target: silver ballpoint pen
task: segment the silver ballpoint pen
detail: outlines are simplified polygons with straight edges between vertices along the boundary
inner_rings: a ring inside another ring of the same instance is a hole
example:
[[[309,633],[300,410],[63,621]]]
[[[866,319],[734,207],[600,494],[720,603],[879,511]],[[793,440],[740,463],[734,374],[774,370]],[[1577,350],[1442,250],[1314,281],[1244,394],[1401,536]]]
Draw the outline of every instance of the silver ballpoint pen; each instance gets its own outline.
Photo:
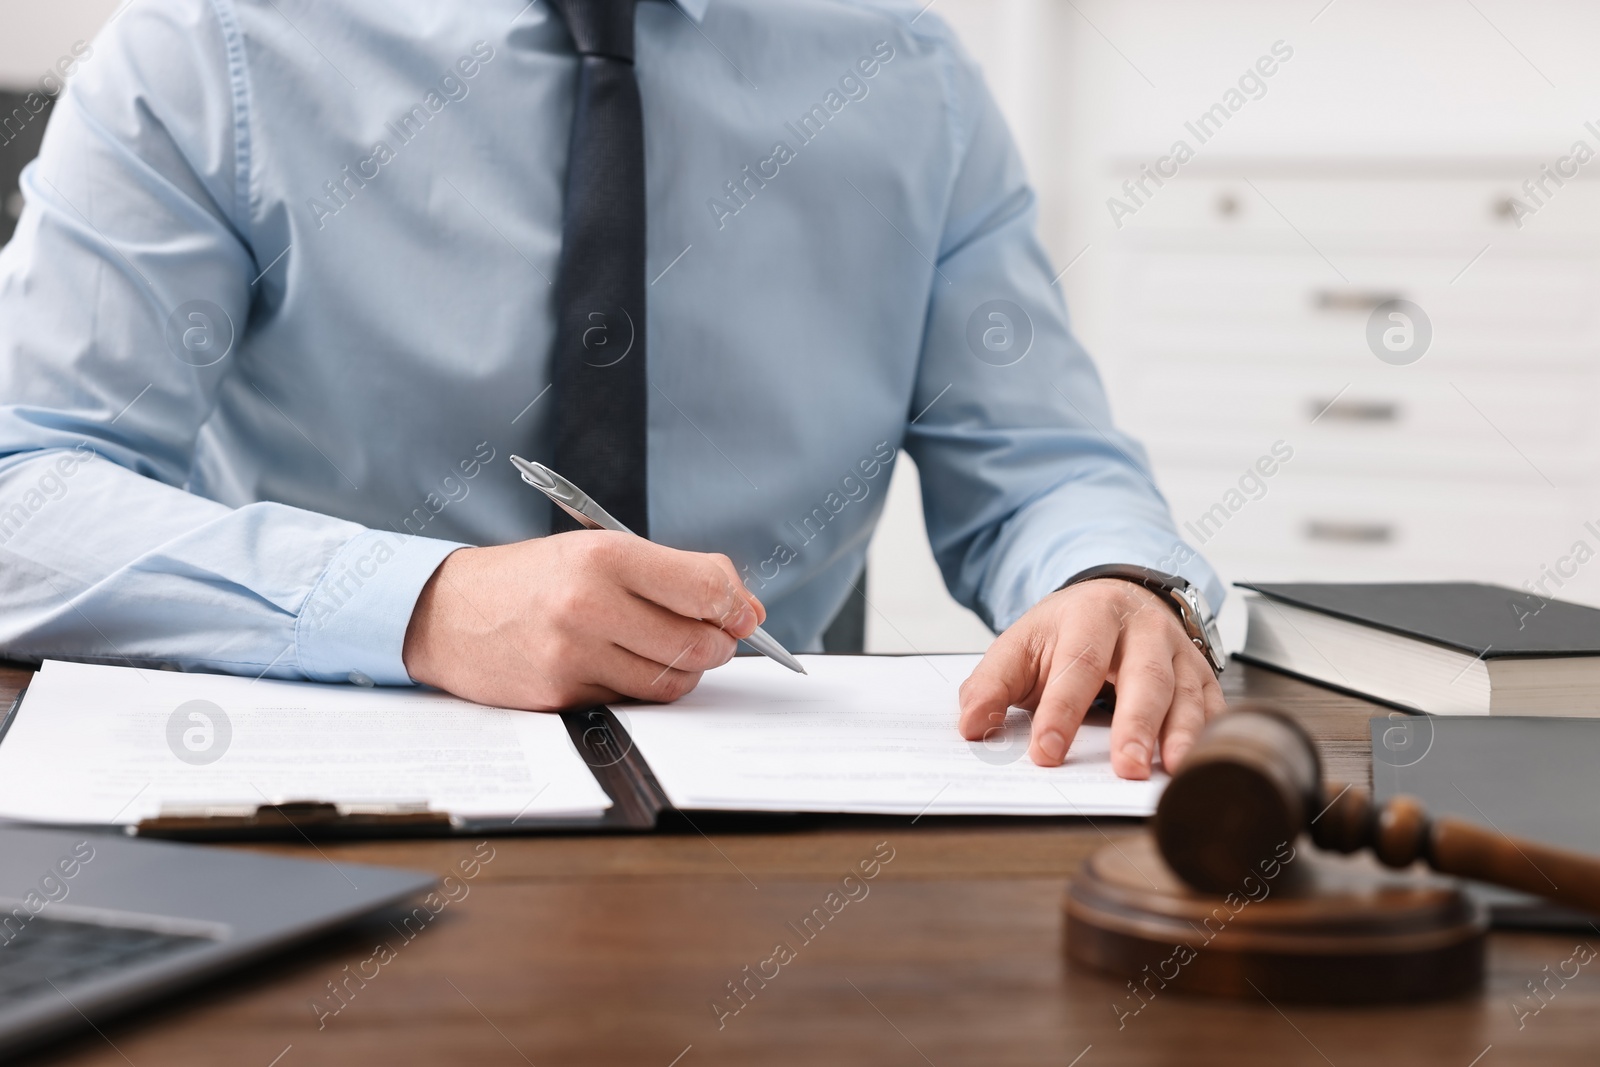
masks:
[[[511,454],[509,459],[520,472],[523,481],[541,492],[578,522],[589,529],[634,533],[627,526],[615,518],[573,483],[541,464]],[[744,641],[757,651],[795,672],[808,674],[802,664],[779,643],[758,626]]]

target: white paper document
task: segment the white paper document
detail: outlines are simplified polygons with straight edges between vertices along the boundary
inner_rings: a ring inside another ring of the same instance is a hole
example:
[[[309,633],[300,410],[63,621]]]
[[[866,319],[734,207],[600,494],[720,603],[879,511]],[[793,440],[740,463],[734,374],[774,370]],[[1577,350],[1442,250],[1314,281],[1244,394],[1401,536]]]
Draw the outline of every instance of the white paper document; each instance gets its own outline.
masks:
[[[427,690],[330,685],[47,661],[35,676],[0,748],[0,818],[52,823],[127,824],[174,812],[253,810],[262,804],[317,800],[357,809],[414,806],[466,818],[515,818],[520,822],[599,815],[612,804],[573,745],[559,716],[485,707]]]
[[[1112,815],[1143,816],[1152,813],[1166,778],[1159,772],[1148,782],[1118,779],[1109,763],[1109,725],[1085,725],[1079,730],[1062,767],[1037,767],[1027,757],[1029,716],[1013,708],[1004,731],[983,742],[967,742],[957,733],[958,688],[981,659],[977,654],[897,657],[801,656],[809,675],[800,676],[763,657],[742,657],[705,674],[697,689],[673,705],[635,705],[614,709],[675,807],[693,809],[915,814]]]

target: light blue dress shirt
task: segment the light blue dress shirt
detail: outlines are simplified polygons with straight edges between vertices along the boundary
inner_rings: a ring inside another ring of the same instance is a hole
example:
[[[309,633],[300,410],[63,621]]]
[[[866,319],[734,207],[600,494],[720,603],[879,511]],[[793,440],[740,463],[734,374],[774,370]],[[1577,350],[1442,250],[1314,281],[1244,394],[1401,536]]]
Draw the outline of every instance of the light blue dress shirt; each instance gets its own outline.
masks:
[[[0,654],[172,665],[257,675],[408,683],[400,652],[414,600],[440,561],[458,546],[513,542],[547,532],[548,503],[518,480],[509,453],[545,458],[562,194],[577,64],[565,26],[543,0],[142,0],[124,8],[73,72],[24,186],[26,207],[0,269]],[[730,555],[771,611],[767,629],[792,649],[813,649],[859,573],[899,448],[917,460],[933,550],[954,596],[1001,629],[1076,571],[1110,560],[1182,571],[1220,602],[1217,578],[1178,538],[1139,445],[1115,430],[1094,367],[1069,332],[1053,269],[1034,233],[1035,201],[1004,123],[973,64],[936,14],[897,0],[650,0],[637,10],[637,63],[647,139],[650,528],[661,543]]]

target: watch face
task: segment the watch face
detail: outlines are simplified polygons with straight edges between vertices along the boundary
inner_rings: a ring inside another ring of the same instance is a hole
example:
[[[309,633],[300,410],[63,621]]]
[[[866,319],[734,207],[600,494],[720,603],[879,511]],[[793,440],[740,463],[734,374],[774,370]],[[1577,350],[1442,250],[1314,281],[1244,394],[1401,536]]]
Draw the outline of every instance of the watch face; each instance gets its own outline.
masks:
[[[1204,595],[1197,586],[1186,584],[1184,594],[1196,611],[1198,619],[1204,624],[1210,623],[1214,616]]]
[[[1219,635],[1204,596],[1196,586],[1186,584],[1173,590],[1183,608],[1185,627],[1194,643],[1206,657],[1214,670],[1220,673],[1225,665]]]
[[[1220,674],[1228,662],[1220,640],[1220,635],[1213,621],[1208,620],[1205,626],[1206,640],[1206,646],[1203,650],[1215,671]]]

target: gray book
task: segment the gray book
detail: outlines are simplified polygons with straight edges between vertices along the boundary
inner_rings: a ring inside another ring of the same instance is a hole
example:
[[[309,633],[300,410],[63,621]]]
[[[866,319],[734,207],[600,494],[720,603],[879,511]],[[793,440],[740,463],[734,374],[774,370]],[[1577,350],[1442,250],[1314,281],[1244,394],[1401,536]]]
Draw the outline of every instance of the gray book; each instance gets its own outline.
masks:
[[[1249,631],[1240,658],[1380,702],[1439,715],[1600,715],[1600,610],[1498,586],[1476,583],[1431,583],[1334,584],[1330,583],[1245,584]]]
[[[1451,718],[1399,713],[1370,720],[1374,799],[1380,804],[1400,794],[1418,798],[1432,817],[1453,816],[1507,835],[1588,854],[1600,854],[1600,776],[1593,771],[1600,762],[1600,720],[1562,717]],[[1490,906],[1496,925],[1567,927],[1600,933],[1600,918],[1542,902],[1537,898],[1493,887],[1474,886],[1472,892]]]

